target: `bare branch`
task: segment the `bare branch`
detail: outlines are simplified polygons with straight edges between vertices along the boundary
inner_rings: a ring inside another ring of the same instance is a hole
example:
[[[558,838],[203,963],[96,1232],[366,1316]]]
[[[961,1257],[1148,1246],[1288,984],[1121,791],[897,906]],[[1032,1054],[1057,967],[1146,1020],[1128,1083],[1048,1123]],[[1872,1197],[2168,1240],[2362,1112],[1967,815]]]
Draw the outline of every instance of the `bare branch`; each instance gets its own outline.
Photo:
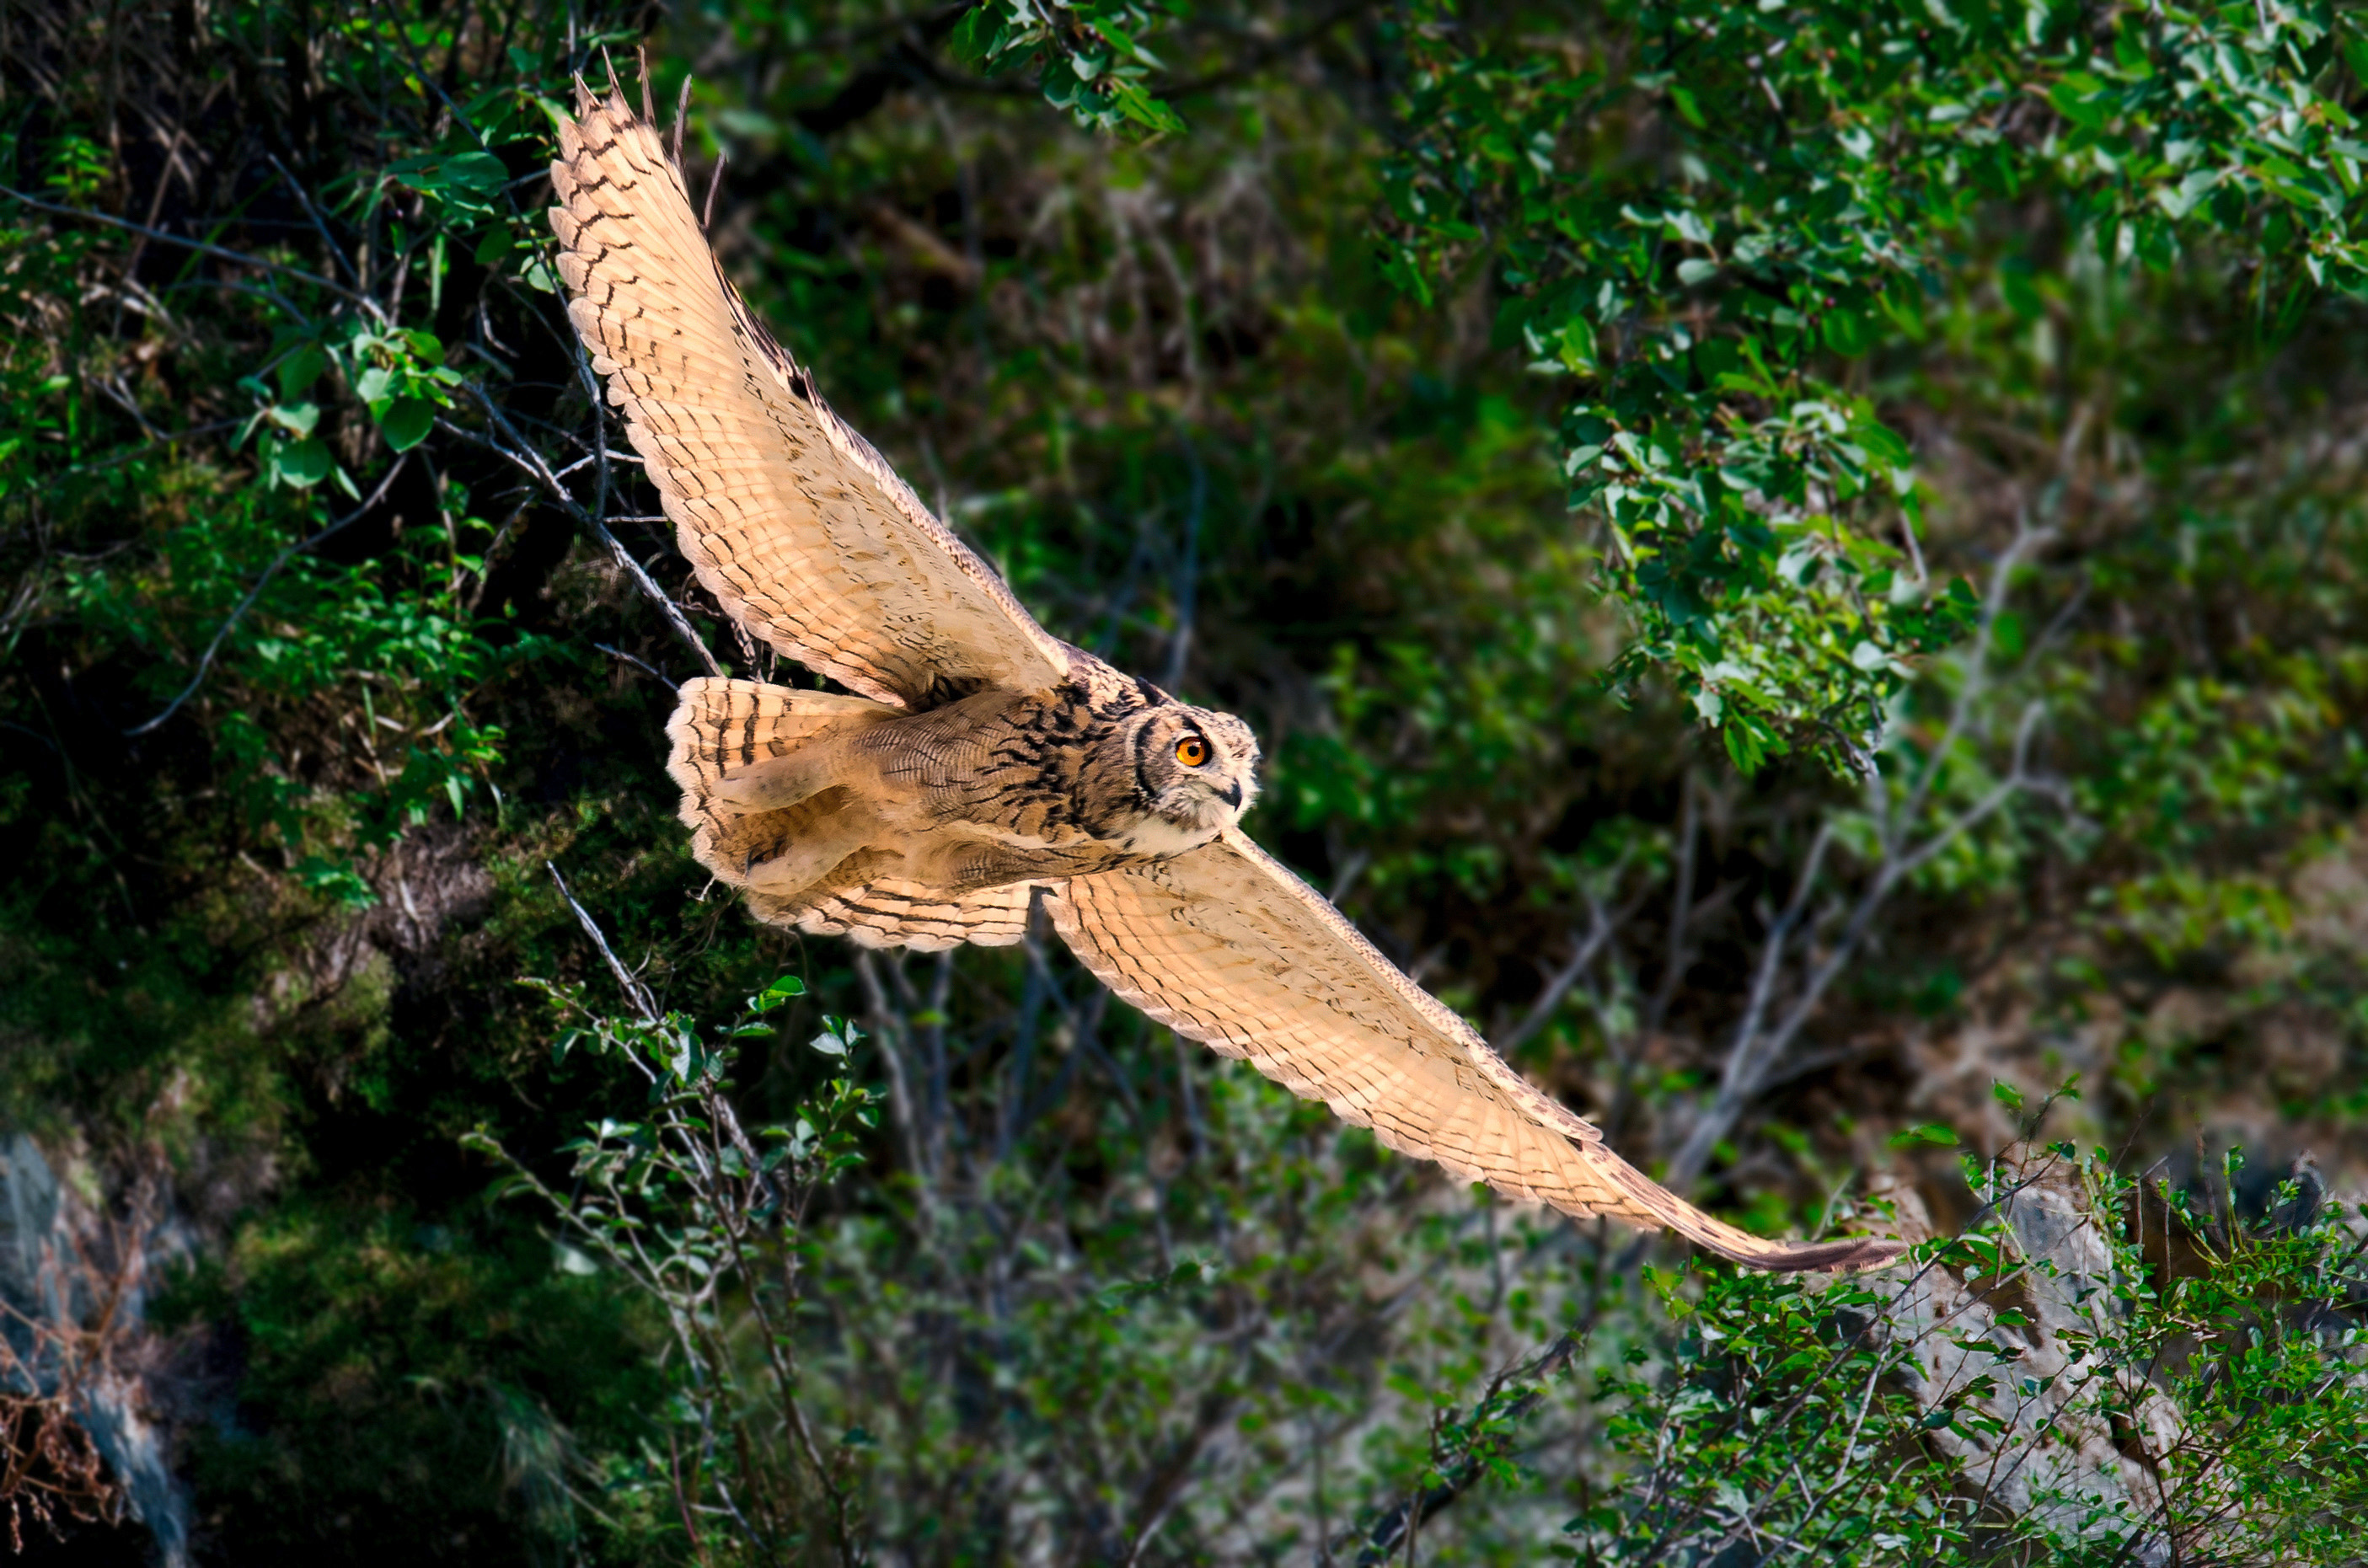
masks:
[[[1955,748],[1989,688],[1987,658],[2016,568],[2029,552],[2054,536],[2019,516],[2016,535],[1993,569],[1982,621],[1965,654],[1965,675],[1941,737],[1900,801],[1891,801],[1878,777],[1868,781],[1880,858],[1835,940],[1807,971],[1772,1029],[1761,1030],[1803,903],[1831,835],[1831,823],[1822,825],[1787,911],[1768,934],[1742,1017],[1731,1040],[1717,1091],[1690,1130],[1668,1173],[1668,1185],[1682,1191],[1701,1175],[1712,1152],[1750,1102],[1778,1079],[1778,1066],[1836,980],[1858,958],[1879,914],[1896,889],[1961,837],[1989,819],[2017,795],[2028,791],[2056,793],[2049,782],[2029,772],[2029,750],[2045,712],[2044,703],[2030,702],[2019,720],[2008,774],[1969,805],[1951,816],[1918,845],[1908,845]]]
[[[165,708],[146,722],[124,732],[128,738],[149,733],[168,721],[199,687],[225,640],[277,574],[294,557],[308,551],[365,516],[378,505],[409,460],[407,456],[400,458],[357,508],[309,537],[286,548],[261,574],[215,632],[189,681]]]
[[[1723,1069],[1720,1088],[1696,1121],[1671,1164],[1664,1181],[1675,1190],[1683,1191],[1701,1172],[1711,1153],[1754,1090],[1764,1053],[1759,1029],[1788,949],[1793,931],[1804,910],[1833,838],[1833,825],[1821,823],[1798,878],[1790,902],[1768,932],[1742,1017],[1736,1026]]]
[[[1590,927],[1582,938],[1574,933],[1574,954],[1551,978],[1521,1021],[1494,1044],[1500,1054],[1508,1055],[1525,1043],[1550,1021],[1582,974],[1609,941],[1615,929],[1613,920],[1599,897],[1589,892],[1586,898],[1589,909]]]
[[[492,421],[514,445],[504,445],[439,417],[438,426],[491,449],[530,475],[564,511],[599,541],[711,676],[722,676],[723,669],[676,604],[621,544],[597,513],[583,506],[530,444],[527,443],[490,398],[472,385],[471,389]],[[602,472],[603,501],[607,485],[605,464]],[[595,420],[600,418],[595,403]]]
[[[97,222],[241,266],[279,274],[317,286],[359,305],[381,324],[388,319],[382,307],[372,297],[310,271],[206,242],[176,235],[106,213],[49,202],[1,185],[0,195],[30,208],[63,217]]]
[[[1693,915],[1693,889],[1696,877],[1696,859],[1701,826],[1701,783],[1697,770],[1690,766],[1682,778],[1679,839],[1663,976],[1645,1011],[1645,1023],[1648,1030],[1660,1028],[1688,965],[1691,950],[1689,930]]]
[[[635,655],[606,643],[596,642],[592,645],[597,649],[642,670],[662,684],[670,687],[677,684],[662,671]]]
[[[593,942],[625,994],[643,1022],[655,1026],[661,1022],[655,998],[639,979],[625,968],[589,914],[575,897],[553,862],[546,860],[546,868],[580,925]]]

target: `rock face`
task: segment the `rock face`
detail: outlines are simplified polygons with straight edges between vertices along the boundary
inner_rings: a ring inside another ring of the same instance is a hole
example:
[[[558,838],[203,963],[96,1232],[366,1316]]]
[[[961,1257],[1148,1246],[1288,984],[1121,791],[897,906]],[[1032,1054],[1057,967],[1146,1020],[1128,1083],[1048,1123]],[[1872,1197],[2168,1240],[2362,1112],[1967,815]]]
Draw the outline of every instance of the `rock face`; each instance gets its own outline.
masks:
[[[183,1227],[156,1216],[156,1204],[145,1189],[134,1194],[126,1217],[117,1221],[96,1209],[28,1134],[0,1132],[0,1335],[9,1354],[0,1357],[0,1387],[40,1397],[63,1395],[126,1496],[130,1515],[148,1530],[162,1568],[187,1568],[190,1504],[171,1471],[166,1431],[153,1388],[159,1349],[144,1328],[150,1276],[157,1261],[187,1247]]]
[[[1936,1410],[1987,1379],[1995,1390],[1963,1400],[1961,1407],[1997,1418],[2004,1430],[1986,1435],[1958,1424],[1933,1430],[1929,1440],[1959,1465],[1968,1488],[1996,1512],[2038,1522],[2062,1540],[2118,1539],[2133,1520],[2149,1517],[2147,1476],[2134,1452],[2165,1450],[2177,1437],[2175,1411],[2159,1396],[2136,1405],[2134,1428],[2116,1434],[2094,1405],[2099,1369],[2083,1343],[2111,1331],[2112,1256],[2072,1166],[2051,1159],[2011,1179],[2024,1184],[1999,1203],[2013,1246],[2001,1263],[2008,1283],[1960,1279],[1938,1268],[1927,1271],[1894,1303],[1884,1332],[1907,1352],[1899,1375],[1922,1405]],[[2137,1568],[2159,1568],[2171,1561],[2171,1542],[2159,1531],[2144,1532],[2125,1560]]]

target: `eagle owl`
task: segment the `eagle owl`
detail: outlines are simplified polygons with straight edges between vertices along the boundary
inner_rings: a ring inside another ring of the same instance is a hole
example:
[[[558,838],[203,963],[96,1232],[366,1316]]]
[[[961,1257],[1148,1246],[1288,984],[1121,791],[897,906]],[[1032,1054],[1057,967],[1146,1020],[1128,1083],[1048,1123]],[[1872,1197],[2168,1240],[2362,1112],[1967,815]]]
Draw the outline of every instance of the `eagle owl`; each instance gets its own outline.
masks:
[[[1045,632],[992,570],[931,514],[871,445],[839,420],[721,272],[657,129],[614,91],[603,101],[580,85],[576,121],[560,126],[552,220],[572,318],[700,583],[748,632],[853,695],[717,677],[685,683],[667,735],[696,857],[766,920],[878,947],[1015,943],[1041,896],[1055,929],[1090,971],[1156,1021],[1255,1068],[1406,1153],[1569,1214],[1672,1228],[1725,1257],[1767,1269],[1832,1268],[1882,1262],[1898,1245],[1865,1238],[1809,1245],[1765,1241],[1701,1212],[1611,1153],[1596,1129],[1525,1080],[1463,1020],[1395,968],[1326,900],[1260,848],[1239,825],[1257,791],[1258,741],[1242,720],[1190,705]]]

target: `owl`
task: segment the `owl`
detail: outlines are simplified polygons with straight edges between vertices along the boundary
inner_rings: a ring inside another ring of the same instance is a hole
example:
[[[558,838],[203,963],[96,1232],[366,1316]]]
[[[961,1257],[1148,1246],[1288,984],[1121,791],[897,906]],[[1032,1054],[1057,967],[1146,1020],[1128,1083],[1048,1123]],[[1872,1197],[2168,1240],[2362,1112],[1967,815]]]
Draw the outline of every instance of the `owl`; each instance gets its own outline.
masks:
[[[832,413],[803,369],[756,322],[717,264],[658,130],[614,90],[604,101],[580,86],[575,121],[560,126],[552,219],[572,319],[700,582],[749,634],[845,689],[832,693],[724,677],[689,681],[666,732],[694,855],[761,919],[869,945],[929,949],[1019,941],[1040,898],[1054,929],[1091,973],[1154,1020],[1260,1072],[1406,1153],[1566,1214],[1674,1229],[1718,1256],[1770,1270],[1864,1267],[1889,1258],[1898,1244],[1862,1237],[1811,1245],[1763,1240],[1702,1212],[1617,1157],[1595,1128],[1527,1081],[1461,1017],[1401,972],[1323,897],[1258,846],[1240,824],[1258,793],[1258,741],[1240,719],[1190,704],[1046,632],[989,567],[932,515],[876,450]]]

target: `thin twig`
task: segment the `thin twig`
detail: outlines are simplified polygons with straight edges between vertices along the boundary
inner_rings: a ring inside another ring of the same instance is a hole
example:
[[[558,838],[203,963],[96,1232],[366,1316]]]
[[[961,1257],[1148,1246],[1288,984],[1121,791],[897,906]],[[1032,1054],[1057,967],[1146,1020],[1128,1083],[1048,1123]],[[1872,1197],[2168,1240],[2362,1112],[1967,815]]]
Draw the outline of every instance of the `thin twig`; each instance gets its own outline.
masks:
[[[1645,1028],[1651,1031],[1658,1031],[1689,965],[1690,949],[1688,935],[1694,915],[1693,894],[1702,811],[1702,786],[1696,769],[1690,767],[1682,778],[1679,841],[1663,975],[1645,1015]]]
[[[0,195],[36,210],[68,218],[89,221],[236,264],[273,272],[316,285],[359,305],[382,323],[387,319],[384,309],[371,297],[308,270],[206,242],[177,235],[106,213],[49,202],[1,185]]]
[[[702,234],[711,231],[713,211],[727,158],[723,149],[719,147],[703,205],[700,224]]]
[[[675,603],[620,543],[598,516],[584,507],[482,389],[470,387],[491,419],[516,446],[506,446],[439,417],[438,427],[492,449],[533,477],[573,519],[591,532],[663,617],[711,676],[722,676],[722,668]]]
[[[633,665],[669,687],[677,684],[665,673],[635,655],[606,643],[596,642],[592,645],[598,650]]]
[[[1760,1027],[1793,931],[1804,911],[1834,835],[1831,823],[1820,824],[1786,907],[1769,929],[1741,1019],[1737,1022],[1716,1096],[1696,1122],[1668,1168],[1664,1184],[1682,1193],[1699,1173],[1712,1151],[1751,1093],[1760,1054]]]
[[[1583,937],[1576,941],[1572,957],[1551,978],[1521,1021],[1493,1044],[1499,1054],[1508,1056],[1530,1040],[1552,1019],[1570,990],[1611,938],[1615,926],[1600,900],[1589,893],[1590,928]]]
[[[359,278],[359,272],[329,231],[324,216],[311,199],[311,195],[286,167],[276,155],[267,152],[266,158],[279,174],[306,212],[331,258],[340,265],[347,274]]]
[[[257,578],[214,634],[188,684],[161,712],[141,724],[123,733],[128,737],[136,737],[152,732],[170,719],[199,688],[226,638],[275,575],[295,556],[308,551],[373,510],[408,462],[408,454],[398,460],[367,498],[351,512],[314,534],[286,548]]]
[[[620,960],[592,916],[575,897],[554,863],[546,859],[546,868],[575,915],[601,955],[626,996],[644,1023],[655,1027],[662,1022],[654,995]]]

